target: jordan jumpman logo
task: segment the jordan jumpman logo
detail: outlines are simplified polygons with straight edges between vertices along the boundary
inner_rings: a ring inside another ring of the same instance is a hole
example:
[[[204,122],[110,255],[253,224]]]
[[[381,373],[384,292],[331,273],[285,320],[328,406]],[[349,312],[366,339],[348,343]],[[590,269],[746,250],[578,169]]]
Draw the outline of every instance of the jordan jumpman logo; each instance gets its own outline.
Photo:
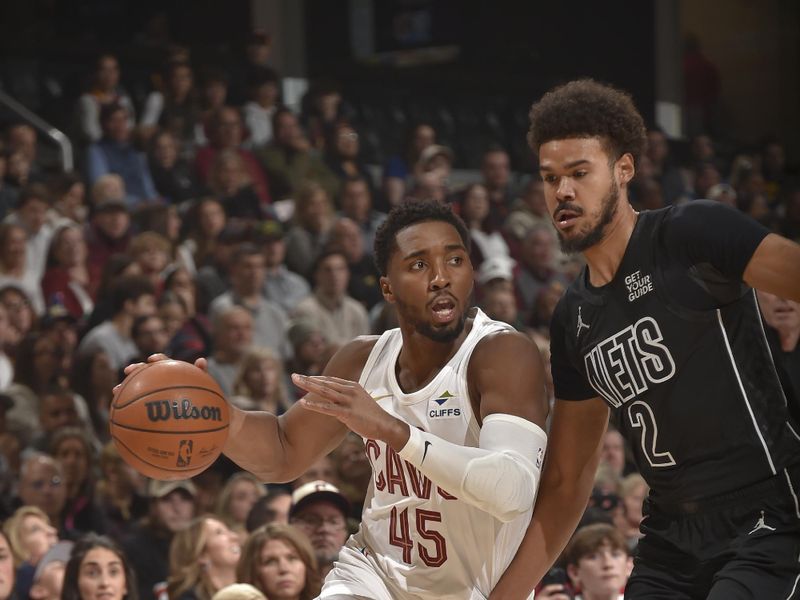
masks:
[[[581,332],[583,328],[589,329],[590,325],[585,323],[582,319],[582,313],[581,315],[582,308],[580,305],[578,309],[577,328],[577,332],[576,339],[580,337]]]
[[[765,514],[762,509],[761,515],[752,531],[750,531],[748,535],[752,535],[754,533],[759,530],[764,529],[775,532],[776,528],[769,526],[765,523]]]

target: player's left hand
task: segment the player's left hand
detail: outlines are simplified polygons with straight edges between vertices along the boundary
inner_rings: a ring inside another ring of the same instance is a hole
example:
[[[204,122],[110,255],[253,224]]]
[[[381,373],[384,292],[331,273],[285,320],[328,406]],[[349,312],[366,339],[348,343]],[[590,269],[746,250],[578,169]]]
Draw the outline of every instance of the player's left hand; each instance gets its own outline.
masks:
[[[382,440],[397,451],[407,444],[409,434],[408,424],[392,416],[381,408],[362,386],[355,382],[328,376],[311,376],[292,374],[294,384],[309,393],[299,401],[303,407],[336,418],[354,432],[363,437]]]

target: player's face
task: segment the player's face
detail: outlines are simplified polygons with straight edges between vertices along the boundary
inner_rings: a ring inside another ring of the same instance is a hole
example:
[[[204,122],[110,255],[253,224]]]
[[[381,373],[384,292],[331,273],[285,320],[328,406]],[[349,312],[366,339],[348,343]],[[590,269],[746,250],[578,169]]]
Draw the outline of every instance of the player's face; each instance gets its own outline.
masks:
[[[630,171],[629,176],[633,174],[632,156],[626,154],[616,161],[612,160],[598,138],[578,138],[548,141],[539,148],[540,168],[548,210],[554,222],[563,250],[568,253],[581,252],[593,247],[605,238],[609,226],[615,219],[619,202],[619,178],[622,170]]]
[[[280,600],[288,600],[299,597],[305,585],[306,567],[296,550],[284,540],[274,539],[266,542],[261,551],[258,570],[262,588],[271,599]]]
[[[387,276],[381,279],[382,289],[387,300],[397,304],[399,322],[409,324],[419,333],[433,341],[445,343],[453,341],[462,333],[473,286],[473,269],[466,249],[455,227],[443,221],[429,221],[412,225],[398,232],[395,239],[396,247],[389,261]]]
[[[596,550],[580,559],[577,566],[570,566],[570,575],[579,585],[584,592],[585,597],[610,597],[614,594],[618,594],[619,590],[624,586],[631,571],[631,560],[626,552],[620,549],[613,548],[607,543],[602,545]]]

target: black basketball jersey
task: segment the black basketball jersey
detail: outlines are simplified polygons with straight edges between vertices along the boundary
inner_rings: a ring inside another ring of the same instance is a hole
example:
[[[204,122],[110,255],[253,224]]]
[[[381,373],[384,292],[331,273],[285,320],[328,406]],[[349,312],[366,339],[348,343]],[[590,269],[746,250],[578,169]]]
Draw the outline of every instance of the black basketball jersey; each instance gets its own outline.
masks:
[[[672,502],[691,501],[726,493],[777,474],[784,467],[800,459],[800,429],[789,417],[786,400],[769,351],[754,290],[743,284],[742,275],[753,253],[768,231],[748,217],[719,203],[696,201],[681,206],[640,213],[620,266],[612,281],[599,288],[590,285],[587,267],[568,289],[556,309],[551,328],[551,358],[556,397],[563,400],[583,400],[601,395],[612,408],[612,419],[631,445],[640,471],[650,485],[654,496]]]

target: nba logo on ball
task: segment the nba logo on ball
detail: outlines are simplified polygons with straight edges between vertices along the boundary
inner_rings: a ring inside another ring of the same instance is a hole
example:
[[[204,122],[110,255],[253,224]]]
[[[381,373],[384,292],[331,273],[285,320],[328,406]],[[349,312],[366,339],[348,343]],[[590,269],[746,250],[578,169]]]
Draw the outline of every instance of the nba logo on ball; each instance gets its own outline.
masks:
[[[142,474],[155,479],[166,480],[186,479],[200,473],[213,463],[221,453],[227,439],[230,418],[228,405],[221,390],[211,376],[193,365],[181,361],[165,360],[146,365],[130,374],[115,395],[110,412],[110,433],[122,458]]]

